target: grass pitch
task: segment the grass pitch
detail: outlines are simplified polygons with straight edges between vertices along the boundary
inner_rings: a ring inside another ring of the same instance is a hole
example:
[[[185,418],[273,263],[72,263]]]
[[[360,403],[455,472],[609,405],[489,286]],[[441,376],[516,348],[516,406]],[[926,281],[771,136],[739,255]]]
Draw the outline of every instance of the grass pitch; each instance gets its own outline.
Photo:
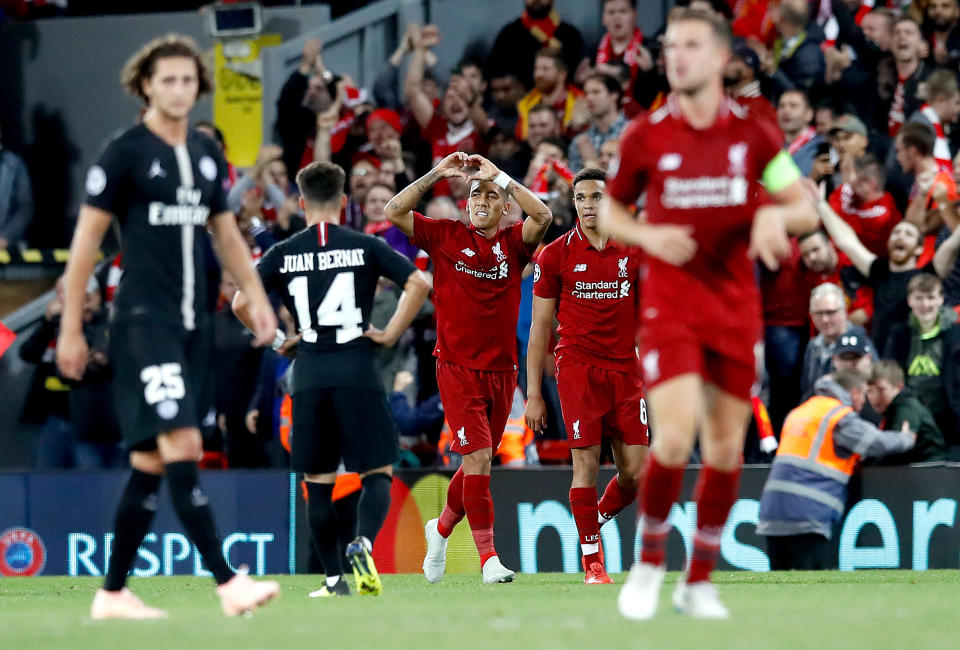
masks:
[[[441,584],[428,585],[420,575],[384,575],[384,596],[310,600],[306,594],[322,584],[317,576],[280,576],[284,596],[247,620],[223,618],[210,580],[185,577],[131,579],[130,586],[148,604],[169,610],[166,621],[93,621],[88,618],[89,605],[101,579],[52,577],[25,579],[0,578],[0,640],[3,648],[69,648],[73,650],[116,648],[201,648],[205,650],[260,648],[484,648],[559,649],[694,648],[698,650],[766,648],[925,649],[958,647],[957,606],[960,601],[960,571],[875,571],[851,573],[719,573],[716,581],[733,617],[730,621],[693,621],[674,612],[668,599],[678,574],[668,574],[657,618],[644,624],[622,620],[616,610],[616,595],[625,575],[615,575],[615,585],[584,586],[579,575],[551,574],[519,575],[513,584],[484,586],[479,575],[448,575]]]

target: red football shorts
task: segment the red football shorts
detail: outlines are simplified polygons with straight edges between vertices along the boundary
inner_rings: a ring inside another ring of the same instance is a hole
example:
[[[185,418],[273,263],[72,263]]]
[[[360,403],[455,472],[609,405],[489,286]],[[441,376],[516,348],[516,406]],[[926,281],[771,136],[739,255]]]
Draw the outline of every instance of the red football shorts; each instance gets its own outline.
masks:
[[[516,383],[516,371],[484,371],[471,369],[438,359],[437,364],[437,381],[445,415],[453,435],[451,450],[462,455],[486,448],[496,449],[500,442],[511,410]]]
[[[762,376],[763,345],[752,330],[744,330],[741,336],[714,336],[715,340],[705,341],[687,325],[681,322],[671,322],[668,326],[644,327],[641,333],[641,364],[645,386],[649,389],[659,384],[683,374],[694,373],[700,375],[706,382],[735,397],[748,401],[756,391],[758,378]]]
[[[649,445],[649,436],[646,407],[641,379],[637,373],[620,372],[596,367],[568,360],[557,363],[557,383],[568,443],[571,448],[581,448],[599,445],[603,437],[619,438],[627,445]]]

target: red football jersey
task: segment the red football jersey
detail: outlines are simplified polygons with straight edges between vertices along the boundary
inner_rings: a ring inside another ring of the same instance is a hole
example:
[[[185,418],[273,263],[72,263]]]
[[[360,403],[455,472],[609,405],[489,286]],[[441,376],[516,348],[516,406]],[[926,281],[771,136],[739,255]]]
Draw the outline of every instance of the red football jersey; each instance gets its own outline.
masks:
[[[848,184],[843,184],[829,196],[829,203],[835,212],[852,227],[865,247],[876,255],[882,257],[887,257],[887,240],[894,227],[903,219],[895,204],[893,197],[886,191],[880,199],[857,206],[852,187]]]
[[[780,152],[782,143],[776,131],[765,120],[749,119],[743,108],[725,97],[714,125],[704,130],[695,129],[684,120],[676,96],[671,94],[663,107],[630,123],[621,138],[619,161],[612,164],[609,194],[622,204],[633,205],[642,192],[647,191],[646,213],[649,223],[691,225],[698,247],[695,258],[680,268],[653,257],[647,257],[643,294],[642,320],[645,326],[683,321],[706,339],[744,341],[746,328],[755,341],[760,335],[761,309],[753,262],[747,257],[753,216],[759,204],[760,177],[771,160]]]
[[[635,337],[638,321],[640,250],[610,241],[602,251],[594,248],[583,234],[578,221],[574,229],[545,247],[538,257],[534,275],[534,296],[556,300],[559,341],[556,347],[556,353],[585,364],[622,372],[638,372]]]
[[[415,212],[413,243],[429,253],[434,266],[434,296],[438,337],[434,355],[441,359],[470,369],[493,371],[517,370],[517,347],[516,336],[523,269],[531,259],[532,251],[522,240],[522,222],[498,231],[495,238],[489,240],[477,229],[452,220],[435,220]]]

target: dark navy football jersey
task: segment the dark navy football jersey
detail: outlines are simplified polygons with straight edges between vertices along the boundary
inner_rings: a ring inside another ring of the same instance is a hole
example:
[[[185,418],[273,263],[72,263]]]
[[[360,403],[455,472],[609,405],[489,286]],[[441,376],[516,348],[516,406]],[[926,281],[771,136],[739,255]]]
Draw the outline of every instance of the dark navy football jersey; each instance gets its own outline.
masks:
[[[294,381],[297,391],[309,387],[354,386],[373,387],[379,385],[373,371],[373,342],[363,335],[368,328],[379,278],[385,277],[401,287],[416,269],[408,259],[393,250],[380,238],[335,225],[321,223],[309,227],[296,235],[273,246],[262,257],[257,267],[266,291],[277,293],[294,318],[302,338],[299,348]],[[323,366],[315,372],[308,368],[312,359]],[[334,354],[347,355],[335,361],[330,356]]]
[[[116,321],[149,321],[181,326],[191,331],[205,321],[208,313],[205,248],[206,224],[209,217],[228,211],[226,196],[229,182],[227,166],[215,143],[203,134],[190,130],[185,145],[171,147],[141,123],[121,133],[107,144],[97,163],[89,169],[86,180],[87,204],[114,214],[120,224],[124,272],[116,295],[115,316]]]

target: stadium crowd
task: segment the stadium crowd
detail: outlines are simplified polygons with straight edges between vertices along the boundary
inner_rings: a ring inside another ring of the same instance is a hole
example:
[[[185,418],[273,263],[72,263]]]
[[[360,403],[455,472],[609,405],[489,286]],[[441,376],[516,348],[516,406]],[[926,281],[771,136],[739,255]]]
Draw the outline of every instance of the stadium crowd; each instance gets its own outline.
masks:
[[[737,41],[724,77],[728,93],[756,118],[776,124],[816,203],[824,228],[794,238],[792,257],[773,273],[757,265],[765,318],[765,378],[745,456],[748,461],[770,461],[770,446],[760,441],[777,435],[788,412],[810,397],[818,379],[835,370],[856,369],[870,377],[863,417],[895,431],[907,420],[919,438],[914,450],[882,461],[902,463],[960,458],[960,274],[955,265],[960,242],[957,183],[960,178],[960,87],[960,0],[680,0],[730,19]],[[667,93],[659,32],[644,34],[637,26],[637,0],[601,0],[603,38],[590,44],[545,0],[517,0],[518,17],[503,27],[486,59],[465,57],[448,71],[431,50],[443,37],[442,26],[409,24],[387,70],[367,89],[324,65],[321,42],[309,39],[277,102],[276,144],[264,145],[253,168],[231,171],[230,203],[255,261],[271,246],[305,227],[292,177],[310,161],[335,161],[347,171],[348,197],[340,222],[378,237],[429,273],[431,260],[382,214],[389,199],[451,152],[481,153],[547,203],[554,216],[544,245],[566,233],[576,222],[570,180],[585,166],[608,170],[616,157],[619,136],[630,119],[664,105]],[[38,366],[24,418],[42,424],[36,462],[43,467],[112,467],[125,463],[112,402],[105,325],[124,264],[118,254],[102,264],[88,290],[84,320],[92,350],[85,378],[78,385],[58,377],[53,355],[62,296],[50,301],[43,323],[21,347],[21,358]],[[206,395],[211,406],[205,425],[205,467],[284,467],[290,428],[289,360],[278,351],[250,347],[252,337],[229,310],[237,284],[217,266],[210,249],[208,272],[220,288],[215,308],[215,378]],[[456,465],[434,375],[436,325],[429,301],[395,348],[379,350],[380,374],[398,426],[404,466]],[[549,407],[548,427],[537,440],[524,423],[525,375],[533,281],[532,263],[526,271],[517,336],[520,380],[497,463],[506,466],[569,462],[552,363],[547,361],[542,393]],[[30,189],[21,164],[0,148],[0,247],[17,242]],[[429,217],[466,222],[467,184],[457,176],[436,185],[420,210]],[[396,307],[400,289],[382,280],[371,324],[382,328]],[[224,138],[213,123],[195,125],[224,146]],[[288,337],[296,334],[295,322],[280,308]],[[523,219],[516,204],[501,228]],[[885,359],[894,360],[873,373],[871,365]]]

